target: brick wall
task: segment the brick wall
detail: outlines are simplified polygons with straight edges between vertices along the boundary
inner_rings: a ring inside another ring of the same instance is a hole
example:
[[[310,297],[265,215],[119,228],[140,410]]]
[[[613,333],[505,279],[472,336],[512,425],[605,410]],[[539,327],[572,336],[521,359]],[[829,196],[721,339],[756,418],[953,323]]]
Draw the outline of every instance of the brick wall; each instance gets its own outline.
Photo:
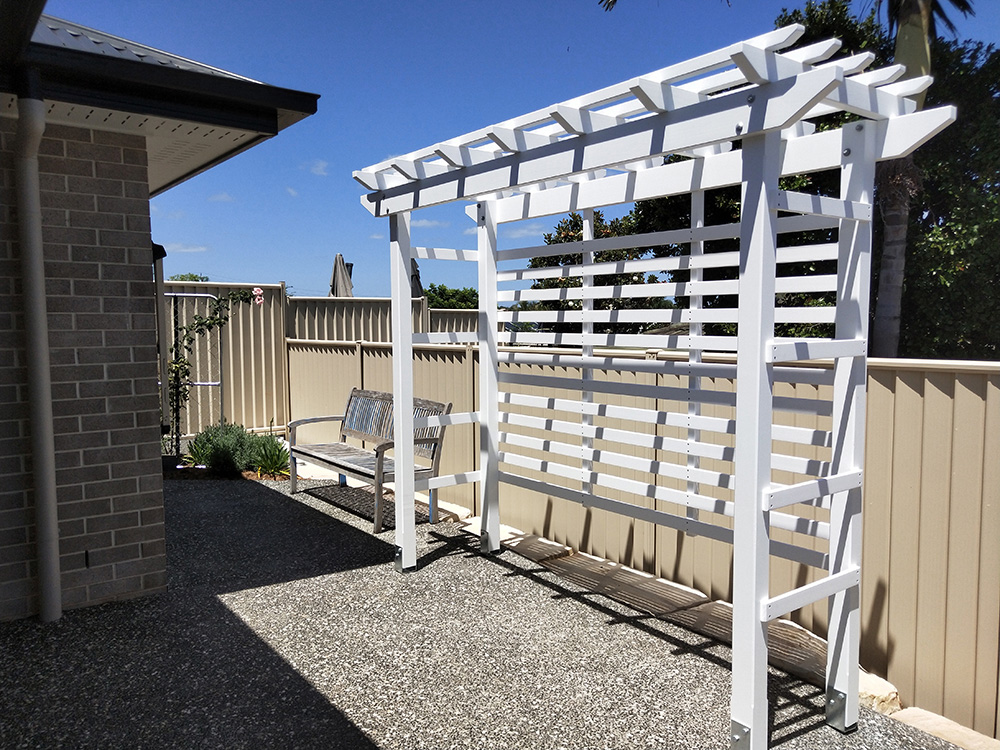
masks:
[[[49,124],[40,151],[43,229],[54,417],[63,605],[68,608],[164,590],[166,584],[154,307],[145,142],[142,137]],[[16,121],[0,117],[0,200],[4,232],[0,240],[0,619],[23,617],[36,612],[37,600],[28,398],[12,154]]]

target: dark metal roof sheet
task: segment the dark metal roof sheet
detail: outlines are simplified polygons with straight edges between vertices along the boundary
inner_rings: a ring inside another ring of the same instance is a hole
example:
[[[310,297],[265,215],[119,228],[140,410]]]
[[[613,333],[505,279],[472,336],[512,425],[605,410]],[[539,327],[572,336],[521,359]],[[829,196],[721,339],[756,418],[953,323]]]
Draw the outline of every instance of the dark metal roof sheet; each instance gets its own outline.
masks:
[[[33,43],[59,47],[162,67],[168,67],[254,83],[259,81],[195,61],[145,45],[42,13],[31,39]]]

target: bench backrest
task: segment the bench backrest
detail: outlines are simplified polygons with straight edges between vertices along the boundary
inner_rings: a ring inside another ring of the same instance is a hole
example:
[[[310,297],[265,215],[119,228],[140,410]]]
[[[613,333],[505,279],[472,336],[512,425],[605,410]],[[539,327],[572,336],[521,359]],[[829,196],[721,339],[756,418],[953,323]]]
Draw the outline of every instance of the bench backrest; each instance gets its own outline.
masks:
[[[394,421],[393,406],[393,394],[384,392],[365,390],[355,388],[349,397],[342,426],[341,441],[348,437],[379,443],[393,440]],[[438,438],[435,443],[414,445],[415,454],[435,461],[439,457],[441,440],[443,437],[444,427],[428,427],[415,430],[414,438]],[[414,398],[414,417],[423,417],[449,414],[452,405],[422,399]]]

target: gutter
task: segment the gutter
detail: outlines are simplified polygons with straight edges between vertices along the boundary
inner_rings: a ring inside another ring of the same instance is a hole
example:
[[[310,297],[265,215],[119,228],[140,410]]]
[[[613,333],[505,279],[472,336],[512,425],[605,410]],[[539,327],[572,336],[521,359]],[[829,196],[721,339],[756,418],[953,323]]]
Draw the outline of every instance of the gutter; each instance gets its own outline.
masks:
[[[18,121],[15,145],[15,170],[26,342],[26,354],[33,474],[40,619],[44,622],[58,621],[62,613],[52,395],[44,266],[38,152],[45,126],[45,106],[38,91],[37,76],[28,71],[17,101]]]

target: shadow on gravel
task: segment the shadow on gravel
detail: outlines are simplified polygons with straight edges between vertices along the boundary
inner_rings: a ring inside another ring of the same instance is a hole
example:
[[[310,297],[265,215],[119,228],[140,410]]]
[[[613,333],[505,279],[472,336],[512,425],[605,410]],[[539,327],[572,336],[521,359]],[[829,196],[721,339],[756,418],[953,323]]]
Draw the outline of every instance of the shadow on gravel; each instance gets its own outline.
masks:
[[[169,585],[173,587],[204,587],[216,594],[324,575],[346,570],[389,563],[394,559],[395,547],[368,532],[357,529],[256,482],[221,481],[171,482],[165,486],[165,504]]]
[[[0,748],[71,747],[136,747],[159,748],[202,747],[250,748],[277,747],[375,750],[377,745],[223,604],[216,594],[390,562],[394,548],[380,540],[308,508],[254,482],[167,482],[165,496],[170,588],[167,594],[69,611],[56,623],[41,625],[35,619],[0,624]]]
[[[352,487],[341,487],[337,484],[314,487],[304,491],[305,494],[348,512],[373,524],[374,520],[374,493],[368,489]],[[395,530],[395,509],[393,492],[387,491],[383,499],[383,531]],[[416,524],[429,523],[429,514],[418,504],[414,512]]]
[[[419,567],[432,564],[435,560],[454,555],[473,557],[480,556],[504,568],[509,576],[521,576],[552,592],[552,599],[569,599],[582,604],[606,617],[608,627],[624,625],[632,627],[663,642],[670,649],[664,656],[693,655],[728,672],[732,672],[731,651],[729,645],[710,637],[693,633],[690,640],[675,637],[664,624],[669,621],[609,599],[605,594],[588,590],[578,585],[570,584],[547,567],[529,561],[508,550],[492,555],[480,555],[477,539],[470,535],[449,536],[432,531],[430,536],[439,544],[419,560]],[[825,726],[825,691],[785,672],[771,668],[768,677],[769,720],[771,732],[770,746],[776,747],[813,732],[830,733],[836,737],[836,730]]]

